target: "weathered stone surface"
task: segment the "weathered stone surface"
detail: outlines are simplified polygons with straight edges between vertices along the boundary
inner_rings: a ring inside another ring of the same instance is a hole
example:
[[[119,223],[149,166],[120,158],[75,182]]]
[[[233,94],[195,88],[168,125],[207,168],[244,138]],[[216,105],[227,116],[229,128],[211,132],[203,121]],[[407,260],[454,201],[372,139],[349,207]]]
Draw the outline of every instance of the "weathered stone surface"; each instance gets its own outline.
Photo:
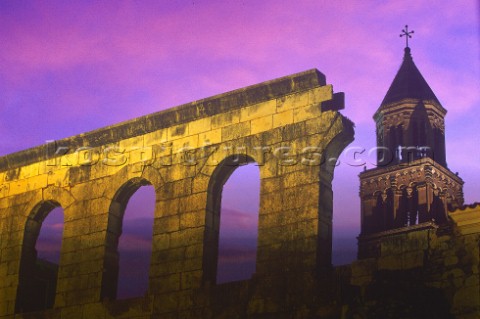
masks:
[[[375,246],[380,247],[372,257],[359,260],[352,264],[351,284],[350,291],[355,291],[355,287],[359,287],[354,308],[350,302],[347,308],[352,313],[363,313],[366,318],[384,317],[394,313],[393,318],[478,318],[480,314],[480,281],[479,272],[480,268],[479,255],[480,232],[473,232],[470,226],[476,223],[480,212],[479,205],[460,209],[450,213],[453,221],[449,228],[438,228],[430,224],[420,225],[379,234],[363,239],[370,241],[370,247]],[[466,227],[468,231],[464,232],[462,227]]]
[[[333,160],[353,138],[352,124],[337,111],[343,107],[343,95],[335,93],[318,71],[312,70],[188,104],[99,130],[83,134],[0,158],[0,318],[229,318],[352,318],[480,318],[480,205],[466,206],[449,213],[449,223],[441,227],[431,222],[361,236],[360,244],[361,258],[350,265],[333,268],[331,264]],[[220,284],[215,284],[217,259],[219,208],[218,195],[225,180],[236,167],[235,159],[242,163],[255,161],[259,166],[261,180],[256,271],[250,280]],[[156,196],[149,287],[145,296],[124,300],[115,300],[117,256],[116,245],[121,232],[123,211],[129,198],[138,187],[149,184],[155,188]],[[35,312],[30,305],[28,266],[35,262],[34,247],[42,216],[58,204],[64,208],[65,220],[60,265],[58,269],[54,302],[50,309]],[[374,179],[368,171],[362,189],[372,190],[392,181]],[[396,177],[399,183],[407,182],[409,174],[424,174],[405,167],[407,173]],[[444,181],[441,169],[431,176]]]
[[[318,269],[330,263],[331,229],[331,183],[333,167],[323,164],[321,160],[306,165],[303,157],[313,158],[308,146],[318,147],[319,156],[338,155],[353,138],[353,124],[333,109],[322,111],[321,103],[334,99],[332,86],[325,83],[325,77],[315,69],[212,97],[94,131],[61,140],[0,158],[0,317],[89,318],[268,318],[305,317],[317,311],[316,285],[322,285],[316,274]],[[216,195],[235,166],[235,158],[245,162],[255,161],[259,164],[261,187],[257,272],[251,280],[221,285],[215,284],[219,211]],[[144,297],[126,300],[114,300],[118,262],[116,247],[121,231],[123,211],[128,200],[138,187],[149,184],[155,186],[156,198],[149,290]],[[29,270],[34,260],[35,233],[39,230],[44,215],[55,206],[63,206],[65,218],[61,256],[53,305],[43,312],[27,313],[36,310],[27,298],[38,298],[29,291]],[[334,312],[326,300],[320,306]]]

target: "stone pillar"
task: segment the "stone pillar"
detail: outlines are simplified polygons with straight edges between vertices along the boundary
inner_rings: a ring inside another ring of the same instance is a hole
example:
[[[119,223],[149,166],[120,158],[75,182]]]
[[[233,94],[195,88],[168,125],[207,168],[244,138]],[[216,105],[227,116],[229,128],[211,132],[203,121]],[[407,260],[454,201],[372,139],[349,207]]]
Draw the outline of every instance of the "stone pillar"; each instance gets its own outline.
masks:
[[[104,262],[105,253],[104,249],[107,226],[108,215],[106,207],[109,200],[104,200],[104,210],[100,211],[94,211],[91,209],[93,200],[87,194],[83,200],[79,200],[64,209],[65,222],[58,275],[57,287],[55,301],[55,308],[61,308],[96,302],[100,301],[103,270],[105,265]],[[74,217],[71,221],[67,216]],[[84,187],[88,188],[91,184]]]
[[[375,200],[374,196],[370,194],[371,195],[365,195],[362,197],[361,204],[361,233],[364,234],[368,234],[373,232],[374,230],[374,226],[373,211],[375,204]]]
[[[387,229],[388,208],[387,206],[388,194],[384,190],[381,195],[382,202],[382,206],[379,210],[380,215],[378,221],[378,230],[376,231],[383,231]]]
[[[415,224],[417,221],[418,208],[418,204],[415,200],[413,195],[414,189],[411,187],[407,187],[406,191],[407,195],[407,206],[408,206],[406,211],[407,213],[405,217],[405,226],[409,226]]]
[[[448,219],[448,208],[447,197],[447,193],[448,192],[444,191],[440,193],[440,198],[442,205],[444,221],[447,221]]]
[[[262,181],[261,188],[257,259],[257,274],[261,275],[283,273],[287,271],[303,271],[316,269],[319,264],[331,266],[331,238],[332,202],[331,179],[320,172],[319,167],[303,167],[299,165],[287,167],[281,167],[278,173]],[[261,177],[265,178],[270,164],[261,167]]]
[[[441,224],[446,222],[447,220],[447,211],[446,196],[445,192],[443,192],[437,189],[433,190],[433,201],[431,207],[431,214],[432,218],[434,218],[437,223]]]
[[[427,184],[417,185],[418,203],[418,210],[419,214],[418,219],[418,223],[422,223],[431,220],[432,216],[430,216],[431,205],[433,194],[432,190],[430,185]]]
[[[320,183],[318,191],[319,193],[319,210],[318,214],[319,216],[318,220],[319,226],[317,235],[319,244],[317,252],[317,261],[319,266],[323,267],[327,267],[331,266],[332,250],[332,230],[333,208],[333,193],[332,188],[333,170],[323,168],[320,177]]]
[[[25,235],[24,227],[27,220],[27,216],[23,214],[25,211],[25,204],[6,207],[7,200],[0,199],[0,206],[4,206],[0,210],[0,226],[2,230],[0,237],[0,247],[1,251],[0,264],[0,297],[0,317],[9,316],[13,317],[15,310],[21,283],[20,280],[20,267],[24,267],[21,262],[23,247],[23,239]],[[16,202],[20,201],[16,197]]]
[[[400,205],[401,203],[403,193],[400,189],[397,189],[393,190],[393,214],[392,218],[394,228],[403,226],[399,224],[399,220],[401,219],[405,209]]]

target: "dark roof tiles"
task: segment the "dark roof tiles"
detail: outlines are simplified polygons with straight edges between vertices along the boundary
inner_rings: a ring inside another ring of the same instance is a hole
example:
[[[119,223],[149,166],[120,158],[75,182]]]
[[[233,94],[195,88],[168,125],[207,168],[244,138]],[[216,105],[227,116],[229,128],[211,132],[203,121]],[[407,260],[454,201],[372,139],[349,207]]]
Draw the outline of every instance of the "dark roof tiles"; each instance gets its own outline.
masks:
[[[403,61],[386,95],[381,104],[382,106],[405,99],[432,100],[440,104],[437,98],[418,69],[413,61],[410,50],[411,49],[406,46]]]

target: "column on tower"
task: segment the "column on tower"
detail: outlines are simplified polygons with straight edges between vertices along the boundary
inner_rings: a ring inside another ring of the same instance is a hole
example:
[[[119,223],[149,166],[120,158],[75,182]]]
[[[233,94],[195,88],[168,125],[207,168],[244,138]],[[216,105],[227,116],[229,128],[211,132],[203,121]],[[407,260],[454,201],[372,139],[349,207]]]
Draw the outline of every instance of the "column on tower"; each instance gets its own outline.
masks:
[[[376,203],[376,197],[372,194],[367,194],[369,195],[364,195],[362,196],[361,205],[361,233],[371,233],[375,232],[374,225],[373,226],[374,220],[374,211]]]

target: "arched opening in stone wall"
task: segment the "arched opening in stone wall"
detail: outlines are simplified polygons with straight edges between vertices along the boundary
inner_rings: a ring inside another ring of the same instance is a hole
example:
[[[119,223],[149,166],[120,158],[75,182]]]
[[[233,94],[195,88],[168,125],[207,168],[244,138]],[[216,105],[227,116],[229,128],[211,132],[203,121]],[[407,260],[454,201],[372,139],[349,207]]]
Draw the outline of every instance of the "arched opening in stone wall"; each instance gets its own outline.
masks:
[[[37,256],[37,260],[44,260],[58,265],[60,261],[60,255],[64,224],[64,214],[62,206],[57,206],[47,216],[43,222],[36,244]]]
[[[102,299],[124,299],[144,296],[148,290],[150,262],[152,249],[152,240],[153,222],[155,207],[155,190],[147,180],[138,178],[131,180],[122,186],[115,196],[110,206],[106,244],[105,269],[101,293]]]
[[[259,205],[260,197],[260,179],[259,168],[250,157],[242,155],[229,157],[219,165],[211,178],[209,189],[209,197],[207,205],[207,218],[206,227],[204,261],[205,279],[218,284],[249,279],[255,273],[257,250]]]
[[[20,265],[19,286],[17,291],[16,310],[17,313],[37,311],[53,308],[55,300],[58,273],[64,225],[63,210],[58,202],[50,201],[44,201],[35,206],[28,219],[26,225],[24,235]]]
[[[385,209],[384,196],[385,195],[380,192],[376,192],[375,197],[376,197],[374,209],[373,207],[373,220],[374,220],[372,232],[379,232],[383,230],[384,230],[385,222]]]

